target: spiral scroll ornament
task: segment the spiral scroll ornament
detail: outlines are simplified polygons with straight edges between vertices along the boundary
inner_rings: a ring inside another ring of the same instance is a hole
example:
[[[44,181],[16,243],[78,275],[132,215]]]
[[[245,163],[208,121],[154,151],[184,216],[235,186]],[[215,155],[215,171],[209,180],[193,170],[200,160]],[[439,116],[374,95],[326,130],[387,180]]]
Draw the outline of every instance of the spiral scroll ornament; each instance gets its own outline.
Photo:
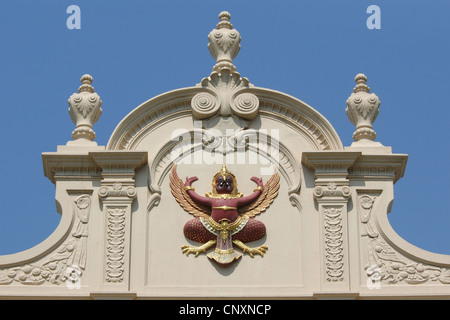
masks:
[[[193,116],[198,119],[205,119],[216,115],[226,119],[231,116],[234,120],[238,117],[245,121],[252,120],[258,115],[259,99],[252,93],[246,92],[248,88],[253,87],[247,78],[243,77],[236,71],[236,67],[233,64],[233,60],[237,55],[240,49],[240,44],[241,38],[240,34],[233,26],[230,22],[231,15],[228,12],[224,11],[219,14],[220,20],[216,28],[211,31],[208,36],[209,41],[208,46],[210,52],[216,63],[210,76],[202,79],[201,83],[197,86],[206,90],[195,95],[191,101],[191,105]]]
[[[233,112],[240,117],[249,120],[253,119],[257,115],[259,107],[259,99],[254,94],[248,93],[241,93],[235,97],[233,103],[231,104],[231,108]]]
[[[197,94],[192,98],[191,103],[192,111],[195,117],[199,119],[203,119],[209,117],[213,115],[218,111],[220,107],[220,102],[219,104],[218,98],[211,94],[206,92],[202,92]]]

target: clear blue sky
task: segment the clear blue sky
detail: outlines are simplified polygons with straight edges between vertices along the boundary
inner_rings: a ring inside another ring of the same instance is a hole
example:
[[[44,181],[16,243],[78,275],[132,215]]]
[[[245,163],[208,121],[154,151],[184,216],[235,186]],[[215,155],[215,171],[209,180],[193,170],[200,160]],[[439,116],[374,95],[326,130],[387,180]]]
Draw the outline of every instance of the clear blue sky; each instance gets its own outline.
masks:
[[[381,100],[380,114],[374,125],[378,141],[393,148],[393,152],[409,154],[405,177],[395,185],[395,200],[389,219],[394,229],[409,242],[428,251],[450,254],[450,213],[446,201],[449,191],[449,112],[450,0],[418,1],[355,1],[243,0],[237,1],[194,0],[164,1],[97,1],[65,0],[41,1],[2,1],[0,5],[0,41],[1,143],[0,254],[9,254],[27,249],[41,242],[53,232],[60,220],[54,201],[54,186],[43,174],[41,153],[53,151],[70,140],[74,126],[69,117],[67,100],[80,84],[79,79],[86,72],[94,77],[93,85],[103,100],[103,115],[94,127],[99,145],[105,145],[118,122],[138,105],[156,95],[170,90],[194,85],[210,74],[214,62],[207,48],[207,34],[217,25],[219,12],[226,10],[231,13],[231,21],[242,35],[241,50],[235,61],[238,71],[255,85],[285,92],[299,98],[315,108],[331,122],[347,147],[351,144],[354,128],[345,115],[345,102],[354,87],[354,76],[362,71],[368,78],[368,84]],[[81,30],[70,30],[66,27],[67,7],[74,4],[81,8]],[[381,10],[381,30],[369,30],[366,25],[368,5],[377,4]]]

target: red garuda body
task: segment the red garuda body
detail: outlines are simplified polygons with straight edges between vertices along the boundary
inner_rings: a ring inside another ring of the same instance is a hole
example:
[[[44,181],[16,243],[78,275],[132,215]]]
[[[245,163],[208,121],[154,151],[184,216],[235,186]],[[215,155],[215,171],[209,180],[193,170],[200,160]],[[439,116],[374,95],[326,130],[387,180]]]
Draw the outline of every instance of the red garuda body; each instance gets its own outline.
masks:
[[[196,257],[201,253],[216,245],[215,251],[206,256],[222,264],[227,264],[242,256],[233,249],[233,243],[252,257],[256,254],[263,256],[267,249],[266,245],[251,249],[246,243],[258,240],[264,237],[266,233],[266,227],[261,221],[255,220],[254,216],[266,210],[278,193],[279,185],[279,174],[275,173],[264,185],[261,178],[254,177],[250,178],[258,185],[251,194],[245,197],[238,191],[236,177],[224,166],[214,177],[212,183],[212,192],[202,196],[196,193],[191,184],[199,178],[195,177],[187,178],[185,183],[178,177],[175,164],[170,177],[170,184],[172,193],[180,205],[189,213],[196,217],[184,225],[184,234],[189,239],[203,244],[197,247],[183,246],[182,251],[188,255],[194,252]]]

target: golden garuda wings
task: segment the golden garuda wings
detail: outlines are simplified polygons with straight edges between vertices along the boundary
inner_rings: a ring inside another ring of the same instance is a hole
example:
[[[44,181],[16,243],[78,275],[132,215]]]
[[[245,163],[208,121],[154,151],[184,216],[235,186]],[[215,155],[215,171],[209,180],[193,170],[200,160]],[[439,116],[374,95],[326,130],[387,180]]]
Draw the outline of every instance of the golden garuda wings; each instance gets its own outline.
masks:
[[[185,211],[197,217],[208,218],[211,214],[211,208],[194,202],[185,189],[185,184],[179,177],[176,170],[176,163],[172,168],[170,175],[170,185],[171,191],[176,200]],[[263,185],[263,191],[255,201],[243,207],[238,208],[238,212],[241,217],[253,217],[265,211],[271,204],[278,193],[279,188],[280,176],[278,172],[277,172],[270,177],[270,179]]]

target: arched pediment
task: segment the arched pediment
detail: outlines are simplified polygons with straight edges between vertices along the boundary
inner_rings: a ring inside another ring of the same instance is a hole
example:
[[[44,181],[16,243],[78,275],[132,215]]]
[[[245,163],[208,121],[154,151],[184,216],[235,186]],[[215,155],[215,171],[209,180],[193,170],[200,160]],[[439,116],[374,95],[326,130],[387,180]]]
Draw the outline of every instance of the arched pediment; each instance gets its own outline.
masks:
[[[272,120],[290,128],[304,137],[308,142],[306,147],[310,150],[343,150],[342,142],[334,129],[327,119],[312,107],[300,100],[287,94],[278,91],[256,87],[245,88],[245,92],[256,96],[259,101],[259,113],[254,119],[250,120],[240,118],[234,115],[230,116],[235,120],[234,129],[240,128],[244,129],[253,127],[259,129],[270,129],[262,123],[264,119]],[[107,145],[107,150],[141,150],[140,143],[145,137],[165,124],[183,118],[193,121],[197,120],[202,121],[202,125],[210,123],[215,119],[220,118],[220,114],[214,114],[204,119],[198,119],[193,114],[192,100],[197,94],[208,92],[205,88],[198,86],[170,91],[155,97],[143,103],[127,115],[119,124],[114,131]]]

